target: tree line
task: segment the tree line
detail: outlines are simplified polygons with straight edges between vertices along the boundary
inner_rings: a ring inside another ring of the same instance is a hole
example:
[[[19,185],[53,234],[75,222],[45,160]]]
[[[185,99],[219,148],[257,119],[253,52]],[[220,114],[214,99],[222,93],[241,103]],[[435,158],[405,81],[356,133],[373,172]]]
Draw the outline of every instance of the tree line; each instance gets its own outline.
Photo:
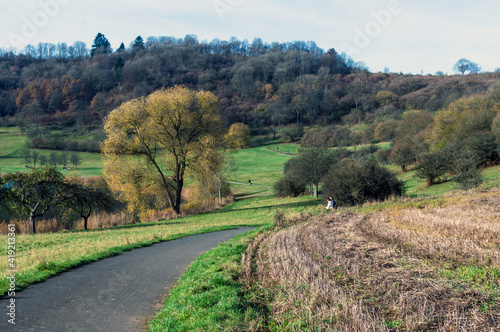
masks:
[[[22,157],[26,168],[30,168],[35,169],[39,166],[43,168],[46,166],[50,166],[56,168],[57,166],[61,166],[65,169],[67,169],[70,163],[74,169],[78,168],[82,161],[80,156],[78,153],[72,152],[72,153],[64,151],[60,153],[52,152],[48,155],[42,154],[36,150],[31,150],[28,148],[24,148],[21,152]]]

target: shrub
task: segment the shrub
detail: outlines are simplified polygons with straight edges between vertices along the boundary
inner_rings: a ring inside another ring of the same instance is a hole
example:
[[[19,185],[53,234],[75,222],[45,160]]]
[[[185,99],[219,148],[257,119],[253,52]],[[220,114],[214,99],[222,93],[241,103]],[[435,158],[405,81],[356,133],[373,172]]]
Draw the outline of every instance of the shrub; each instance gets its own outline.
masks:
[[[383,164],[385,165],[389,164],[390,157],[391,151],[390,149],[381,149],[377,151],[376,151],[374,155],[375,159],[379,164]]]
[[[456,182],[460,189],[468,190],[471,189],[476,188],[483,182],[482,176],[477,166],[478,162],[478,158],[474,156],[470,155],[462,155],[454,158],[451,163],[451,170],[454,175],[451,180]]]
[[[390,172],[373,161],[357,161],[350,159],[344,159],[330,170],[323,180],[324,195],[334,197],[338,204],[343,205],[354,205],[361,204],[370,200],[383,200],[393,196],[400,196],[404,191],[403,183],[397,179],[395,175]]]
[[[479,163],[484,163],[496,159],[498,155],[497,148],[496,135],[489,131],[480,131],[482,132],[477,132],[471,135],[462,141],[463,147],[471,152],[477,159]]]
[[[298,140],[304,135],[304,131],[302,126],[296,124],[292,124],[284,127],[283,126],[282,133],[282,137],[285,139],[291,141],[289,142],[294,142]]]
[[[297,182],[289,176],[285,176],[278,181],[273,185],[274,192],[277,197],[294,197],[298,196],[306,191],[306,186],[302,183]]]

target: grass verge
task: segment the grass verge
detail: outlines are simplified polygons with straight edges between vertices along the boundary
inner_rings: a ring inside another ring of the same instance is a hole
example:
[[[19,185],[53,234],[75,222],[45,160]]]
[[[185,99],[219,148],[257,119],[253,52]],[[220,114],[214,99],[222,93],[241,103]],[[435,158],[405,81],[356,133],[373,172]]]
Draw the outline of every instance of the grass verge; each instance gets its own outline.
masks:
[[[240,270],[241,256],[245,251],[250,241],[264,230],[258,229],[239,236],[206,253],[196,260],[182,277],[177,285],[170,293],[166,300],[163,308],[149,324],[148,332],[171,331],[237,331],[248,330],[253,321],[258,321],[262,314],[259,309],[252,306],[242,291],[243,285],[238,279]]]

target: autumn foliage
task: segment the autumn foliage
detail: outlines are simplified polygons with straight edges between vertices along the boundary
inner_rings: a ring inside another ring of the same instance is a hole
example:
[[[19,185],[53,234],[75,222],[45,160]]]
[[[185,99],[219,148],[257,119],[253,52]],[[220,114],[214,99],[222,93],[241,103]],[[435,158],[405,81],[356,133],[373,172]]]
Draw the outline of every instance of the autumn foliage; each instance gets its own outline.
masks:
[[[112,188],[120,192],[129,203],[130,210],[137,212],[144,212],[151,207],[167,208],[171,207],[176,213],[180,212],[182,192],[185,182],[188,169],[197,169],[196,165],[202,161],[203,156],[217,153],[212,142],[219,141],[222,136],[222,131],[217,98],[210,92],[194,92],[185,87],[177,86],[169,89],[156,91],[147,97],[139,98],[123,104],[110,113],[105,122],[106,139],[102,146],[102,150],[106,157],[104,173]]]

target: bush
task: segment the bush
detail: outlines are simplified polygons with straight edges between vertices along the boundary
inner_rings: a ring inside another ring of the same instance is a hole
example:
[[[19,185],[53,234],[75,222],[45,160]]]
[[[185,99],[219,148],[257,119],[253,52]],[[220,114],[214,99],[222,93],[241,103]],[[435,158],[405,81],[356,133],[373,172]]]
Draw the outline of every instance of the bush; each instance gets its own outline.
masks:
[[[383,200],[393,196],[399,196],[403,194],[404,190],[403,183],[397,179],[395,175],[390,172],[373,161],[357,161],[350,159],[344,159],[330,170],[323,180],[324,195],[333,197],[339,205],[347,205],[349,206],[361,204],[370,200]]]
[[[294,142],[300,139],[301,139],[304,134],[304,130],[302,126],[296,124],[293,124],[283,127],[282,132],[282,137],[285,139],[291,141],[289,142]]]
[[[376,151],[374,155],[375,159],[379,164],[383,164],[385,165],[389,164],[391,151],[390,149],[381,149],[377,151]]]
[[[278,197],[294,197],[298,196],[306,191],[306,187],[303,183],[299,183],[287,175],[276,182],[273,187],[275,195]]]
[[[478,162],[478,158],[473,156],[462,155],[454,158],[451,163],[451,170],[454,175],[451,180],[456,182],[460,189],[468,190],[471,189],[476,188],[483,182],[482,176],[477,166]]]
[[[463,147],[471,152],[477,159],[479,163],[485,163],[494,160],[498,157],[496,137],[492,132],[488,131],[484,131],[480,132],[477,132],[471,135],[462,141]]]

